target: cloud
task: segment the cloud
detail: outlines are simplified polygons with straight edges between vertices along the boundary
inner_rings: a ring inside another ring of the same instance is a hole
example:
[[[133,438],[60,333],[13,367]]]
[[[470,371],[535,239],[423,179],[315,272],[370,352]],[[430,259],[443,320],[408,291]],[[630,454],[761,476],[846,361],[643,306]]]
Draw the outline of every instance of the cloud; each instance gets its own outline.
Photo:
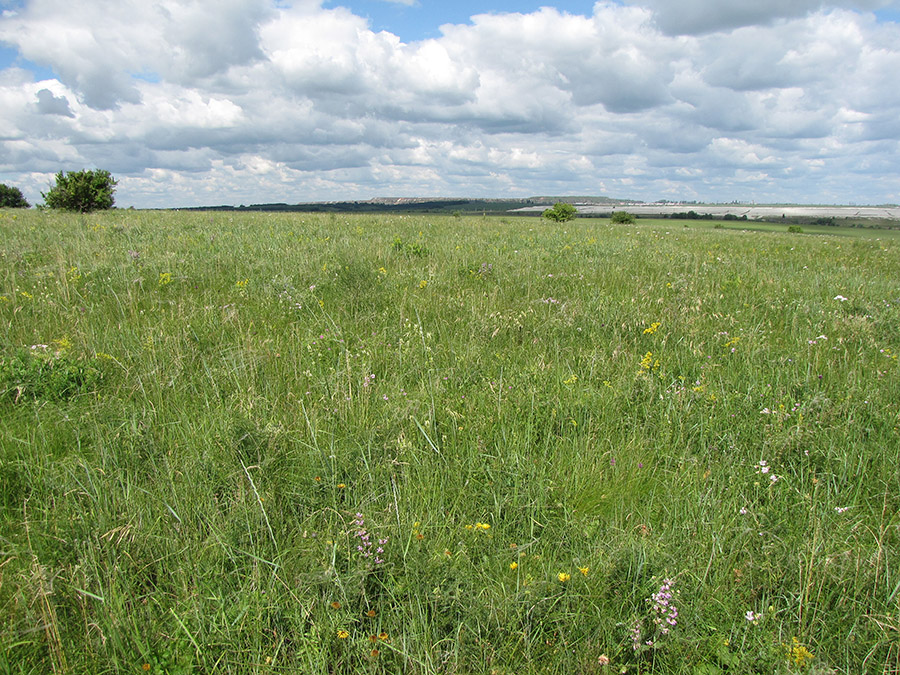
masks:
[[[856,202],[900,200],[899,189],[881,175],[898,161],[900,92],[894,83],[900,66],[900,28],[862,11],[884,3],[860,1],[837,9],[812,2],[715,3],[686,0],[680,13],[658,0],[623,5],[599,1],[587,17],[547,7],[534,12],[478,14],[467,24],[441,26],[441,37],[406,44],[390,32],[374,32],[365,19],[344,8],[324,8],[320,2],[127,0],[112,4],[32,0],[0,19],[0,38],[25,58],[52,69],[59,77],[37,81],[23,68],[0,69],[0,179],[40,189],[57,170],[101,165],[118,175],[120,203],[153,206],[370,197],[379,194],[501,194],[615,192],[621,196],[656,198],[663,196],[827,201],[834,194]]]
[[[157,73],[168,80],[184,84],[196,83],[234,66],[245,65],[261,58],[257,33],[259,25],[272,11],[264,0],[197,0],[187,3],[170,0],[122,0],[118,2],[75,3],[64,0],[32,0],[18,10],[4,15],[0,22],[0,41],[15,46],[24,58],[59,73],[61,81],[77,90],[86,105],[99,109],[112,109],[124,102],[139,103],[140,97],[132,73]]]
[[[846,0],[842,1],[812,0],[730,0],[726,2],[719,0],[682,0],[675,2],[668,0],[631,0],[632,3],[652,10],[657,24],[666,33],[676,35],[696,35],[718,31],[724,31],[752,25],[769,25],[778,20],[803,17],[821,10],[836,8],[871,10],[897,5],[896,0]]]
[[[59,115],[72,118],[75,117],[69,106],[68,100],[65,96],[55,97],[51,91],[45,88],[38,91],[37,96],[36,110],[39,114],[50,115]]]

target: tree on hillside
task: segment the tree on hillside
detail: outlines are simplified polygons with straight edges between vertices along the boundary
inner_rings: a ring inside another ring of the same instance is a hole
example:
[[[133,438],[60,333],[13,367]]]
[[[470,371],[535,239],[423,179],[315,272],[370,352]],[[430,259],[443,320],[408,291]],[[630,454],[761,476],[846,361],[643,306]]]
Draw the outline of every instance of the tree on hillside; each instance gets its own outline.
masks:
[[[47,206],[51,208],[71,211],[84,212],[108,209],[112,207],[114,203],[113,195],[117,182],[108,171],[96,169],[65,173],[61,171],[56,174],[56,183],[47,194],[42,193]]]
[[[577,209],[570,204],[560,202],[557,203],[551,208],[546,209],[542,214],[543,217],[556,222],[566,222],[575,218],[577,214]]]
[[[0,183],[0,208],[27,208],[31,205],[27,201],[19,188]]]

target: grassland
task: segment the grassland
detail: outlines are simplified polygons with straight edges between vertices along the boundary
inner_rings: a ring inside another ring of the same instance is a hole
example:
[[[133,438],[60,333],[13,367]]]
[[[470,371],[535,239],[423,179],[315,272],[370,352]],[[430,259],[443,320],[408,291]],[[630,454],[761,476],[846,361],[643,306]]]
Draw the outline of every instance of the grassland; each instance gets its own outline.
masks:
[[[600,218],[555,225],[533,219],[425,216],[119,212],[81,216],[5,211],[0,223],[0,673],[796,673],[900,672],[900,242],[895,238],[754,232],[669,221],[614,227]]]

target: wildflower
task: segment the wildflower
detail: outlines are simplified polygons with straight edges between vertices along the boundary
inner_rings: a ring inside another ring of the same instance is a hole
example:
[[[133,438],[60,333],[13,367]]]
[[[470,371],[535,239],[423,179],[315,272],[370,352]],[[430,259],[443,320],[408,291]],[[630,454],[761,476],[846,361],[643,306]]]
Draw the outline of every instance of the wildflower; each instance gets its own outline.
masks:
[[[338,483],[336,487],[339,489],[343,489],[346,488],[346,484],[342,483]]]
[[[427,280],[421,280],[419,284],[419,288],[422,289],[426,288],[427,284],[428,284]]]
[[[512,562],[511,564],[510,562],[509,568],[511,571],[515,571],[518,567],[518,563],[516,562]]]
[[[814,655],[803,645],[799,641],[796,637],[792,637],[792,644],[788,649],[788,658],[799,668],[803,668],[808,662],[814,658]]]
[[[370,656],[373,658],[377,657],[380,653],[378,649],[372,649],[370,653]]]
[[[757,625],[762,617],[762,614],[753,612],[752,610],[748,610],[745,614],[745,619],[749,622]]]
[[[662,323],[659,322],[653,322],[649,328],[644,329],[643,334],[649,334],[651,335],[657,332]]]
[[[330,603],[331,608],[336,610],[341,608],[341,603],[337,601],[334,601]]]
[[[578,567],[579,572],[584,576],[586,577],[589,572],[589,568],[590,567],[587,566],[583,567]]]
[[[172,281],[170,272],[160,272],[158,280],[158,285],[163,286],[168,285]]]
[[[660,632],[664,635],[668,633],[671,627],[674,627],[677,623],[678,612],[677,608],[672,601],[673,597],[672,589],[674,585],[674,580],[668,578],[663,580],[659,590],[651,596],[650,601],[652,602],[651,611],[654,623],[659,627]]]
[[[835,300],[842,302],[848,301],[846,300],[849,299],[845,297],[839,294],[840,295],[835,296],[834,299]]]
[[[357,546],[357,551],[361,554],[363,558],[369,558],[373,556],[372,549],[374,545],[371,539],[371,535],[366,529],[363,513],[357,512],[353,523],[357,529],[355,535],[359,538],[360,542]],[[378,544],[374,552],[374,562],[377,566],[385,561],[379,555],[385,552],[383,546],[388,542],[389,538],[378,539]]]
[[[639,620],[635,622],[630,631],[630,635],[632,642],[632,647],[635,652],[639,651],[642,644],[641,640],[642,636],[642,626]]]
[[[349,637],[349,633],[347,630],[341,629],[337,631],[337,637],[340,639],[346,639]]]
[[[598,658],[598,665],[602,666],[606,666],[610,664],[610,658],[605,654],[601,654]]]
[[[562,583],[566,583],[570,580],[571,576],[570,574],[564,572],[560,572],[557,576],[558,580]]]
[[[147,672],[151,669],[151,665],[148,663],[144,663],[142,666],[142,670],[146,672]]]
[[[374,609],[370,609],[366,612],[366,616],[370,618],[374,618],[376,615],[376,613]]]
[[[381,632],[378,636],[379,641],[380,640],[385,641],[389,640],[389,636],[387,632]]]
[[[846,512],[849,508],[850,507],[835,507],[835,511],[839,514]]]

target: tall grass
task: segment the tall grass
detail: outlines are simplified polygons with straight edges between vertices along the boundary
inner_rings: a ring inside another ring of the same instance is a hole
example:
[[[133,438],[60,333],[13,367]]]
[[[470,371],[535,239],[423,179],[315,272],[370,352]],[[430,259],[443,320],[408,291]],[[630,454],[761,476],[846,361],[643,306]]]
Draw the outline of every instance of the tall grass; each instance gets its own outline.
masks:
[[[5,211],[0,220],[0,673],[481,673],[752,673],[900,671],[900,432],[900,244],[893,239],[737,231],[644,221],[625,228],[587,219],[559,225],[532,219],[142,212],[122,211],[81,216]],[[675,592],[669,601],[659,593],[668,578]]]

